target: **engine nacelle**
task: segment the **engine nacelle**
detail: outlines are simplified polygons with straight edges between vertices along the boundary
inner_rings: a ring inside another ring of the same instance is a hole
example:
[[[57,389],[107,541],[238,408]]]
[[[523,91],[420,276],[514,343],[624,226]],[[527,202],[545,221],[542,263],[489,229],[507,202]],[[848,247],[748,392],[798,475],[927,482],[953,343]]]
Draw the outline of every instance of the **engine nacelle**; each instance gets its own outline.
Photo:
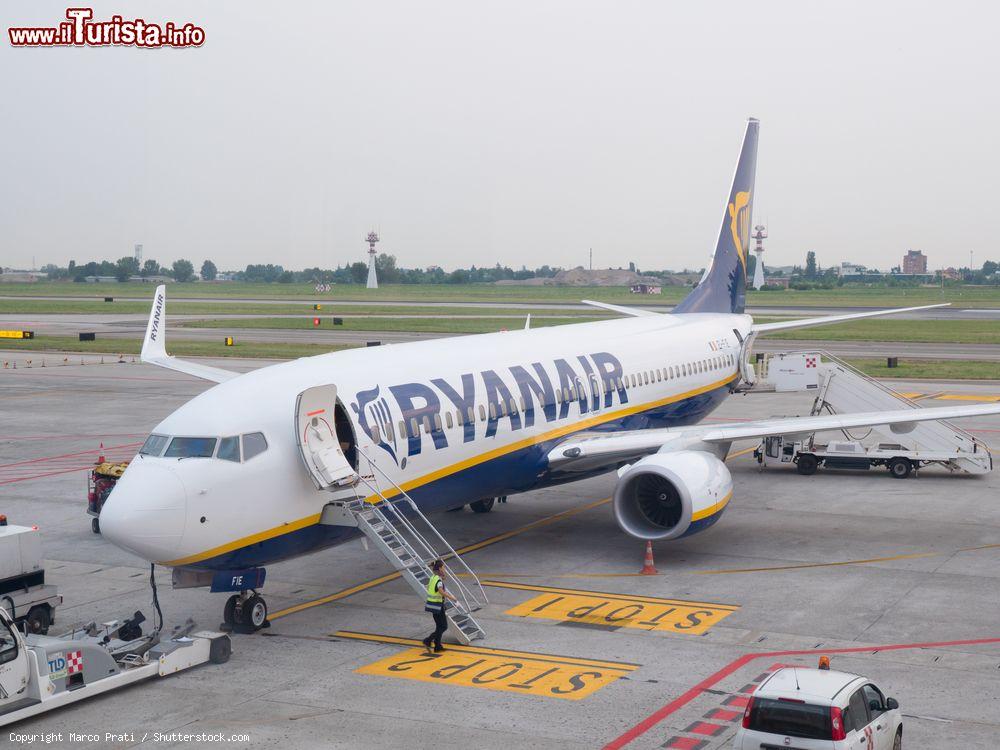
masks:
[[[698,532],[712,525],[720,517],[732,494],[732,477],[726,465],[713,455],[702,451],[678,451],[647,456],[635,463],[621,476],[614,492],[613,509],[615,518],[620,527],[631,536],[646,540],[667,540]]]

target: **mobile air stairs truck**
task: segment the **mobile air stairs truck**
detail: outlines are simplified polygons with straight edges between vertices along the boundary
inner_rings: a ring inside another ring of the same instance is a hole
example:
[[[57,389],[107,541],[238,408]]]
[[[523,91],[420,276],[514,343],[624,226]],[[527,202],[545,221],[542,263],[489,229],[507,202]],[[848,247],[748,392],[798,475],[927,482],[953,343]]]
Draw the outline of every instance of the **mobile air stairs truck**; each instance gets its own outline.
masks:
[[[881,440],[874,429],[864,428],[864,434],[844,433],[844,440],[817,442],[815,434],[782,435],[765,438],[755,452],[762,469],[769,463],[793,463],[801,474],[811,475],[819,468],[866,469],[876,466],[885,466],[893,477],[903,479],[921,467],[936,464],[955,472],[985,474],[992,470],[992,458],[987,446],[973,435],[945,421],[924,421],[890,426],[890,441]],[[767,353],[758,363],[757,374],[751,366],[744,369],[750,376],[739,390],[746,393],[807,391],[816,393],[810,414],[833,413],[843,414],[921,408],[917,403],[824,351]]]

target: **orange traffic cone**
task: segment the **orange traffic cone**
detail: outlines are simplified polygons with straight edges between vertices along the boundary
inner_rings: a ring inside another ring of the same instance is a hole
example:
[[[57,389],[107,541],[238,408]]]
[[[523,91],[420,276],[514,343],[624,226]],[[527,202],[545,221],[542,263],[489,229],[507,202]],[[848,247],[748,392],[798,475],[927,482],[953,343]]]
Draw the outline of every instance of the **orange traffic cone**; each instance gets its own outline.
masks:
[[[647,540],[644,559],[643,567],[639,574],[644,575],[658,575],[658,572],[654,566],[653,554],[651,541]]]
[[[102,441],[99,446],[99,450],[100,454],[97,463],[102,464],[106,462],[106,458],[104,454],[104,447]]]

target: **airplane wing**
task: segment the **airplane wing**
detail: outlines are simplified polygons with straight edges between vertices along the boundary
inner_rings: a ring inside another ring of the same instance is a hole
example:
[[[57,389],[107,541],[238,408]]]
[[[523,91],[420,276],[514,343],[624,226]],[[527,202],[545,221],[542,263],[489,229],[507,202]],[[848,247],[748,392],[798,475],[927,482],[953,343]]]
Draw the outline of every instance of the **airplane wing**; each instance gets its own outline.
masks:
[[[728,445],[736,440],[779,435],[791,435],[870,426],[897,425],[900,431],[908,431],[906,426],[918,421],[947,420],[1000,413],[1000,404],[985,404],[926,408],[912,408],[890,411],[781,418],[734,423],[598,434],[569,439],[553,448],[548,455],[549,463],[553,469],[568,471],[590,471],[596,468],[633,460],[659,451],[686,450],[728,450]]]
[[[651,311],[608,303],[590,300],[580,300],[584,304],[630,316],[637,317],[656,316],[660,314]]]
[[[185,373],[203,379],[218,383],[237,377],[240,373],[178,359],[167,354],[165,347],[166,330],[165,285],[160,285],[156,289],[140,357],[142,362]]]
[[[903,308],[888,309],[864,312],[786,321],[758,324],[752,326],[751,333],[756,334],[836,323],[850,320],[937,308],[950,306],[950,302],[938,304]]]

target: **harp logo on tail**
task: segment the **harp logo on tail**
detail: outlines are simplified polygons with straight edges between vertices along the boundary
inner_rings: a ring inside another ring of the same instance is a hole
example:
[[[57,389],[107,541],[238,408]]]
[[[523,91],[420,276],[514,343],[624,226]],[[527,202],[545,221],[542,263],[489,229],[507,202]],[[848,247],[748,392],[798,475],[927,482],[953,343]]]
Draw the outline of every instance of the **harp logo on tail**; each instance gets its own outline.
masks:
[[[746,257],[749,241],[749,228],[750,218],[749,214],[750,192],[746,190],[736,193],[733,201],[729,203],[728,208],[730,219],[730,228],[735,248],[743,268],[744,274],[746,274],[747,256]]]

